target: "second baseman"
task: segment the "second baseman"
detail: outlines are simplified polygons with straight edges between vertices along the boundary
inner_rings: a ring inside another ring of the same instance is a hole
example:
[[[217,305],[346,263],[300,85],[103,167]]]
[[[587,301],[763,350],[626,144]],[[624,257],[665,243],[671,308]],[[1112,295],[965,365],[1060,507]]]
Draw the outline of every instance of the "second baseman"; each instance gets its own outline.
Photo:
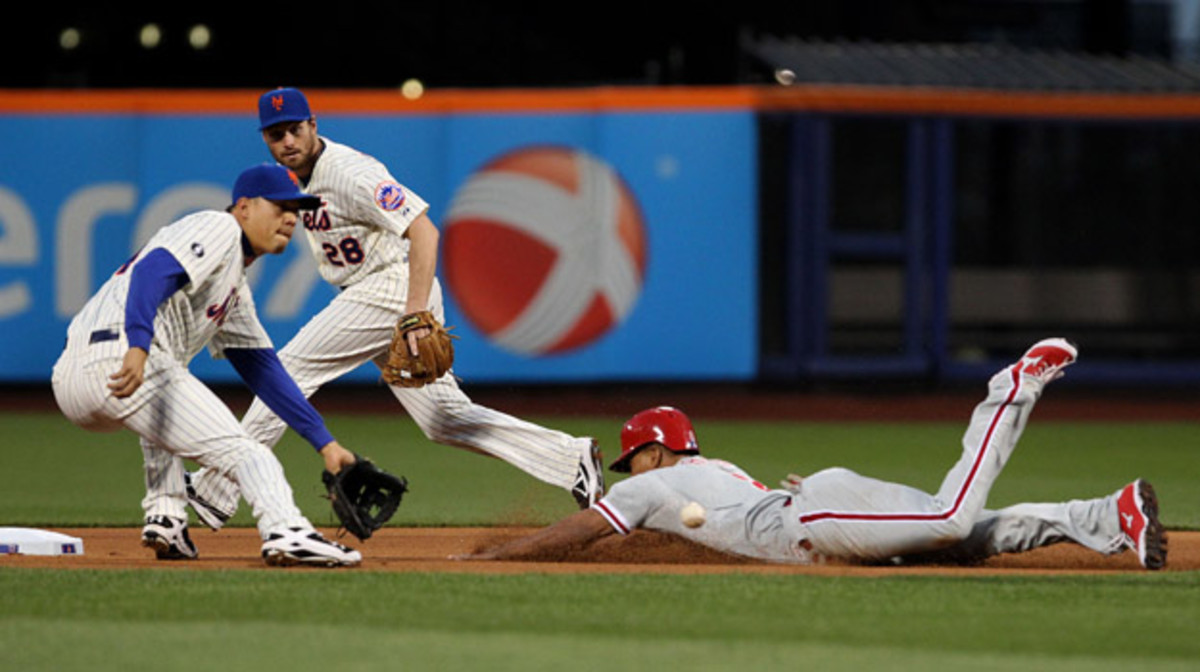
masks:
[[[1020,504],[997,511],[984,508],[989,491],[1012,453],[1043,388],[1077,358],[1076,348],[1063,339],[1048,339],[1035,344],[1018,362],[1001,370],[990,379],[987,398],[976,407],[962,441],[963,453],[935,493],[866,477],[844,468],[826,469],[805,478],[789,476],[782,489],[770,489],[730,462],[702,457],[690,420],[679,410],[665,406],[635,414],[622,431],[622,455],[609,468],[634,475],[618,483],[596,505],[529,536],[468,556],[464,559],[547,558],[611,534],[624,535],[637,528],[669,532],[724,552],[773,562],[807,564],[828,557],[876,562],[935,561],[976,561],[999,553],[1023,551],[1069,540],[1106,555],[1132,548],[1145,568],[1158,569],[1166,564],[1166,547],[1154,489],[1141,478],[1106,497],[1050,504]],[[690,528],[681,517],[682,509],[693,501],[705,509],[704,524]]]
[[[372,157],[318,134],[316,120],[303,93],[293,87],[264,92],[258,106],[261,136],[272,156],[299,176],[306,190],[322,199],[319,209],[305,214],[302,223],[321,276],[341,292],[279,352],[279,358],[306,396],[368,361],[383,364],[398,317],[427,308],[444,324],[443,295],[435,274],[439,235],[422,198],[396,181],[383,164]],[[604,492],[603,468],[595,441],[546,428],[476,404],[462,391],[452,372],[423,388],[389,388],[427,437],[438,443],[472,450],[502,459],[538,479],[571,492],[581,509],[592,505]],[[189,476],[191,502],[202,522],[217,530],[238,508],[237,484],[210,469]],[[251,436],[273,447],[287,430],[284,422],[260,399],[255,399],[241,422]]]

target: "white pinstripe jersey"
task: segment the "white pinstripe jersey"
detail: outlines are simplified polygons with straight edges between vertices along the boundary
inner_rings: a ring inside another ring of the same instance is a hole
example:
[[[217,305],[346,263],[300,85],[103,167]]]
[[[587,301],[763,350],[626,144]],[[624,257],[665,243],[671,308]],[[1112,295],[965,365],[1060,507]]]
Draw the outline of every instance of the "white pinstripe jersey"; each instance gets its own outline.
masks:
[[[217,358],[225,348],[264,348],[273,346],[256,314],[253,299],[245,279],[245,260],[242,247],[242,229],[232,214],[209,210],[190,215],[158,230],[138,253],[112,275],[74,318],[68,330],[68,338],[87,338],[96,329],[115,329],[123,333],[126,303],[132,270],[143,257],[153,249],[162,248],[171,254],[187,272],[190,282],[159,306],[154,322],[154,342],[185,365],[207,345]]]
[[[374,274],[385,272],[394,277],[380,293],[393,294],[395,286],[406,286],[408,273],[407,256],[409,244],[403,236],[411,223],[429,208],[423,199],[398,183],[380,161],[345,145],[320,137],[325,146],[305,187],[306,192],[322,197],[322,206],[318,211],[301,213],[301,221],[321,275],[327,282],[338,287],[353,285]],[[397,308],[403,308],[405,296],[379,296],[386,306],[398,300]]]
[[[593,507],[621,534],[627,534],[636,527],[673,533],[724,552],[778,562],[809,563],[809,554],[797,545],[803,537],[802,528],[789,491],[769,489],[729,462],[695,456],[685,458],[672,466],[645,472],[614,484],[606,496]],[[681,521],[680,510],[690,502],[698,502],[706,510],[706,522],[698,528],[687,528]]]

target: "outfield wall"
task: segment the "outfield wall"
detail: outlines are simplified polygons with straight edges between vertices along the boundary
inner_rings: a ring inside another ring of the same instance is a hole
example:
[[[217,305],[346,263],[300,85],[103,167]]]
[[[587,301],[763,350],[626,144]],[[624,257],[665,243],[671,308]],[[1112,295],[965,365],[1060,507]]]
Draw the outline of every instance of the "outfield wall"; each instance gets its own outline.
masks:
[[[1190,164],[1200,146],[1200,97],[851,87],[753,87],[438,91],[410,100],[393,91],[310,90],[322,132],[382,158],[401,182],[427,199],[444,238],[441,265],[450,323],[458,324],[460,372],[479,383],[730,380],[799,382],[827,378],[981,378],[1032,339],[1053,331],[1086,343],[1090,366],[1073,378],[1091,382],[1200,384],[1200,300],[1196,300],[1200,175]],[[269,158],[254,127],[255,91],[0,91],[0,383],[45,381],[71,314],[154,229],[193,209],[224,206],[229,182],[241,168]],[[251,280],[265,325],[280,345],[336,291],[319,282],[300,236],[287,254],[254,264]],[[487,201],[495,185],[489,165],[502,159],[535,179],[479,210],[463,191],[478,178]],[[206,380],[232,381],[228,367],[200,356],[193,367]],[[376,372],[364,367],[351,380],[375,381]],[[549,260],[560,254],[572,260],[558,273]]]
[[[483,335],[459,308],[454,288],[447,288],[449,321],[457,326],[459,369],[474,382],[714,378],[749,379],[756,373],[757,304],[755,274],[757,239],[754,111],[729,99],[712,106],[664,99],[653,105],[611,106],[598,99],[540,100],[544,110],[506,103],[503,95],[468,104],[449,101],[407,109],[399,96],[358,97],[329,92],[310,93],[321,133],[380,158],[403,184],[426,199],[447,243],[457,240],[447,218],[457,191],[486,163],[516,150],[555,148],[591,158],[591,170],[558,177],[579,182],[546,195],[561,185],[555,176],[525,174],[534,184],[516,192],[537,226],[552,228],[573,217],[581,220],[559,237],[549,232],[545,247],[573,253],[569,266],[589,270],[562,279],[565,306],[542,309],[549,333],[536,352],[520,352],[494,333]],[[256,93],[215,95],[127,92],[0,97],[0,147],[0,317],[5,345],[0,350],[0,381],[45,381],[62,344],[67,322],[99,285],[157,229],[191,210],[227,206],[229,185],[241,169],[269,158],[256,127]],[[254,264],[252,281],[260,314],[276,343],[282,346],[336,291],[319,280],[301,236],[285,255]],[[611,192],[619,188],[629,200],[625,226],[640,229],[641,245],[631,266],[612,229]],[[479,264],[442,265],[442,271],[469,278],[473,268],[519,252],[475,249]],[[207,380],[232,380],[230,368],[201,354],[192,367]],[[504,203],[464,219],[508,216]],[[353,379],[375,381],[377,372],[366,366]],[[521,294],[496,298],[509,303],[534,300]],[[708,309],[721,312],[720,328],[713,329]]]

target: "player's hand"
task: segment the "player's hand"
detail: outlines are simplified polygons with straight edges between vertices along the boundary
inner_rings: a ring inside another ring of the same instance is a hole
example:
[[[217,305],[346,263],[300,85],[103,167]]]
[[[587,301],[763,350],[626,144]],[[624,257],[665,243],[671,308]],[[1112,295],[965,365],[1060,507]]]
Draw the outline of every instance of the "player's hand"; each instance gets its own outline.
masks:
[[[414,357],[420,357],[420,350],[418,344],[418,340],[426,337],[433,331],[428,328],[421,328],[409,332],[405,334],[410,354]]]
[[[781,480],[780,485],[785,489],[795,493],[799,493],[802,485],[803,477],[798,475],[789,473],[785,479]]]
[[[121,369],[110,377],[111,382],[107,385],[114,397],[123,398],[131,396],[144,383],[144,370],[148,352],[138,347],[133,347],[128,349],[124,357]]]
[[[320,453],[325,463],[325,469],[333,474],[337,474],[343,467],[351,465],[357,461],[355,455],[350,451],[343,447],[335,440],[321,448]]]

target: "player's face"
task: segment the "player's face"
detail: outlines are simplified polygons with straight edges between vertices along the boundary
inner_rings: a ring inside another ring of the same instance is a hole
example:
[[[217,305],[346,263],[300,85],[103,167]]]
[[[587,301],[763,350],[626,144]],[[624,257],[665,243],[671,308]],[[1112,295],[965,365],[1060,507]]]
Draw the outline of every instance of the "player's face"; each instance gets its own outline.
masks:
[[[320,142],[317,134],[315,119],[293,122],[283,122],[269,127],[262,131],[263,139],[275,160],[305,178],[311,173],[312,166],[319,152]]]
[[[660,466],[661,460],[660,448],[656,445],[650,445],[641,449],[632,456],[629,462],[631,475],[638,475],[655,469]]]
[[[266,254],[280,254],[285,250],[294,231],[298,212],[298,204],[293,201],[274,202],[263,198],[242,199],[238,206],[245,215],[239,219],[252,249],[259,255]]]

